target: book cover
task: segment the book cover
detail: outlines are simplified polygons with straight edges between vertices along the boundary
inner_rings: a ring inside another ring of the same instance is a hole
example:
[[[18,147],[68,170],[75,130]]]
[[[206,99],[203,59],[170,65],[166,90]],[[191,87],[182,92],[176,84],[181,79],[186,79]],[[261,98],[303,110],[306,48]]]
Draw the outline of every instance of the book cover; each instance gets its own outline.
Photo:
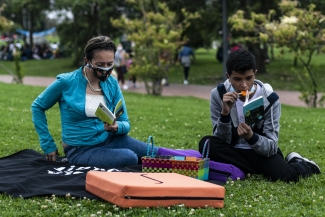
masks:
[[[120,99],[116,105],[114,110],[115,118],[116,119],[118,119],[124,112],[124,108],[122,104],[122,100]]]
[[[245,103],[243,107],[243,110],[245,118],[245,122],[247,125],[251,125],[263,119],[264,119],[264,105],[263,96],[260,96],[249,102],[248,103],[248,99]]]
[[[111,125],[115,122],[114,121],[124,113],[124,109],[122,104],[122,100],[120,99],[116,105],[113,113],[103,104],[101,102],[96,110],[95,114],[98,118],[104,122],[105,122]]]

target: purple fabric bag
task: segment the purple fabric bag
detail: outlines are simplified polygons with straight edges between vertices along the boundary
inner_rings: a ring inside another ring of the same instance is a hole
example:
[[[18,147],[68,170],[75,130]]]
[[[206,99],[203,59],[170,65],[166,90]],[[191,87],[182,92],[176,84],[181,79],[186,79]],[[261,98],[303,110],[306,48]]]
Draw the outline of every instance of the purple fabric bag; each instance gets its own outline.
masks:
[[[210,159],[209,170],[209,180],[215,180],[220,181],[224,183],[230,178],[234,180],[240,179],[241,180],[245,179],[246,176],[244,172],[234,165],[228,164],[212,161]],[[161,155],[166,156],[166,155],[177,156],[185,156],[202,157],[201,153],[199,151],[190,149],[184,150],[179,150],[164,148],[159,148],[158,151],[157,155]]]

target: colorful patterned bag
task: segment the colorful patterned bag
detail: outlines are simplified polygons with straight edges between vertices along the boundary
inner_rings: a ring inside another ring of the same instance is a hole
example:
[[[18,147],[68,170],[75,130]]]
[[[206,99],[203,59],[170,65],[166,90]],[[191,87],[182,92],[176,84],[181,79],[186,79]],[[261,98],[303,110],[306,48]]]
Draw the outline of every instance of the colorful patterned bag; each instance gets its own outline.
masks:
[[[153,173],[176,173],[195,178],[202,180],[208,180],[209,176],[209,163],[211,161],[207,157],[209,153],[209,140],[206,141],[204,145],[204,149],[202,157],[182,156],[170,156],[154,155],[154,153],[149,154],[150,145],[154,148],[154,144],[152,136],[149,136],[148,141],[147,156],[142,157],[142,172]]]

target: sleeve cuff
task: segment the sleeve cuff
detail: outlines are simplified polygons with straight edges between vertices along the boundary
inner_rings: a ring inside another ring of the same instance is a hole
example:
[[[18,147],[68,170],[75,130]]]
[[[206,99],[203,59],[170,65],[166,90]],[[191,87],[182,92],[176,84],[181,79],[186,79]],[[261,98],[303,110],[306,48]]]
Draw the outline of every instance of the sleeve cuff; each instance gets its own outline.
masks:
[[[54,146],[52,146],[49,148],[43,148],[42,146],[43,151],[46,155],[55,151],[58,150],[55,144]]]
[[[221,113],[220,121],[224,123],[229,123],[231,120],[230,114],[226,115],[222,115]]]
[[[250,144],[248,145],[253,145],[258,141],[259,137],[255,132],[252,137],[248,140],[246,141]]]
[[[115,133],[114,134],[118,133],[119,129],[120,129],[120,125],[119,121],[116,121],[118,126],[117,131],[111,133]]]

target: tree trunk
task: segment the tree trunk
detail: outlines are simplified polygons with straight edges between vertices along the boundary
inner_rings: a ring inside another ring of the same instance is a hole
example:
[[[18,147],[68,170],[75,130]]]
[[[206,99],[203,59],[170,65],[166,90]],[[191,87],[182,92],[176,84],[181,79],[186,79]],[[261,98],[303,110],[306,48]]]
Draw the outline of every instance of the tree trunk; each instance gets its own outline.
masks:
[[[310,95],[308,96],[306,97],[311,99],[310,106],[316,108],[317,106],[318,91],[317,90],[317,83],[313,73],[311,70],[310,65],[311,60],[312,56],[315,51],[314,49],[309,55],[309,59],[306,61],[304,61],[302,57],[299,57],[300,60],[306,69],[308,73],[310,79],[312,83],[312,85],[311,89],[308,94]]]
[[[271,49],[271,52],[270,50],[271,56],[271,60],[273,61],[275,59],[274,56],[274,44],[272,44],[270,45]]]
[[[94,4],[90,10],[90,11],[87,18],[88,22],[92,24],[88,27],[86,32],[82,32],[79,36],[75,38],[74,42],[74,46],[77,47],[83,47],[85,46],[87,41],[93,37],[98,35],[97,32],[97,26],[99,13],[97,4]],[[77,67],[81,67],[79,66],[84,64],[82,62],[84,57],[84,53],[83,49],[75,49],[74,54],[73,65]],[[74,25],[76,29],[76,31],[80,31],[78,29],[83,25],[79,19],[75,19],[79,16],[80,16],[80,12],[74,14]]]
[[[162,94],[163,86],[161,82],[161,80],[155,79],[151,79],[151,82],[150,79],[143,79],[144,81],[145,86],[147,94],[151,95],[160,96]]]
[[[294,61],[293,65],[295,68],[298,64],[298,58],[296,57],[294,57]]]
[[[256,68],[258,73],[266,73],[266,68],[265,64],[266,54],[267,50],[265,44],[262,49],[259,43],[254,43],[256,44],[252,44],[248,45],[248,50],[254,55],[256,63]]]
[[[29,13],[29,22],[28,26],[29,30],[29,38],[30,46],[32,49],[34,44],[33,40],[34,24],[34,15],[32,11],[28,11]]]
[[[313,103],[312,104],[313,108],[316,108],[317,106],[318,97],[317,93],[317,89],[314,85],[313,90]]]

